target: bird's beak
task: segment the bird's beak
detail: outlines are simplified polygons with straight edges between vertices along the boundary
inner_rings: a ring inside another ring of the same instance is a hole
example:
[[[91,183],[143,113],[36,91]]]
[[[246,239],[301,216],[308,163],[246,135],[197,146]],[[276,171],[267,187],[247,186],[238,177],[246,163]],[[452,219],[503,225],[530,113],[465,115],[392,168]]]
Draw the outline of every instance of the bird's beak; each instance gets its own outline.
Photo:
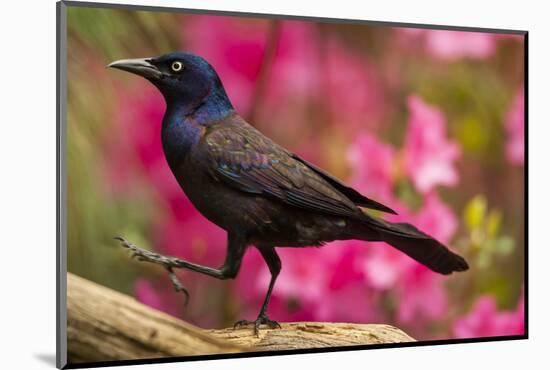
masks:
[[[138,58],[136,59],[128,59],[118,60],[111,63],[106,67],[117,68],[128,72],[133,73],[148,79],[159,79],[162,77],[162,73],[156,66],[151,63],[151,58]]]

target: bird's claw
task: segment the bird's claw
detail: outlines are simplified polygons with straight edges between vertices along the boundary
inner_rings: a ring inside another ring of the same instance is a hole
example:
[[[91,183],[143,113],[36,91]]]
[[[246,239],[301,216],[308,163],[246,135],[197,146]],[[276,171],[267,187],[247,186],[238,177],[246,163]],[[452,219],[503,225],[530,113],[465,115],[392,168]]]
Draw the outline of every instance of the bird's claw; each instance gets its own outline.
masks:
[[[112,239],[118,240],[122,245],[124,247],[128,249],[130,253],[131,258],[135,258],[139,261],[148,261],[158,263],[155,257],[161,256],[155,253],[141,248],[129,242],[121,236],[117,236]]]
[[[127,248],[131,253],[130,252],[131,257],[136,257],[140,255],[140,254],[138,251],[139,248],[138,248],[132,244],[122,237],[120,236],[116,236],[112,239],[119,241],[123,247]]]
[[[262,324],[266,325],[270,328],[273,329],[277,328],[281,329],[281,325],[277,322],[268,318],[266,315],[260,315],[257,319],[253,321],[247,320],[240,320],[235,323],[233,327],[234,330],[241,327],[250,325],[254,324],[254,334],[259,338],[259,329]]]
[[[112,239],[118,240],[123,246],[129,250],[131,258],[134,258],[139,261],[149,262],[159,264],[165,267],[169,274],[170,279],[174,287],[177,292],[182,292],[185,296],[185,304],[186,306],[190,298],[190,295],[186,287],[180,282],[178,278],[173,271],[173,267],[170,263],[171,259],[168,257],[140,248],[133,244],[129,242],[121,236],[117,236]]]
[[[181,283],[171,267],[166,267],[167,270],[171,281],[176,292],[180,292],[184,294],[185,296],[185,300],[184,304],[187,305],[189,301],[190,297],[190,295],[186,287]]]

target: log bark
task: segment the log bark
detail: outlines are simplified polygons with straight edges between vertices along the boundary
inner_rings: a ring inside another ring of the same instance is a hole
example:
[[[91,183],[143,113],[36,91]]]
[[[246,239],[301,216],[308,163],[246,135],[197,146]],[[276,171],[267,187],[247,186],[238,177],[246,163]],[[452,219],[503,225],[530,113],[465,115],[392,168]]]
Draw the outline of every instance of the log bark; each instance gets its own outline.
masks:
[[[378,324],[317,323],[311,322],[281,323],[282,329],[261,328],[259,338],[254,335],[252,328],[242,328],[235,330],[231,328],[216,330],[199,328],[142,304],[133,298],[69,273],[67,281],[67,302],[68,324],[67,331],[69,363],[138,359],[148,359],[180,356],[294,349],[316,348],[384,343],[410,342],[415,340],[396,327]]]

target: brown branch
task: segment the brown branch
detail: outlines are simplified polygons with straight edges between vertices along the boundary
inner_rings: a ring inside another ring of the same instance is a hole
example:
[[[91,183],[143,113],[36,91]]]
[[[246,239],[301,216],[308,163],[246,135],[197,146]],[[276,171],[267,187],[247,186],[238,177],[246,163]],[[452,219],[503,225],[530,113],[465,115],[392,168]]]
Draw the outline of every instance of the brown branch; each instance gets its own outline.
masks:
[[[282,323],[282,329],[273,329],[261,328],[259,337],[254,336],[252,328],[209,330],[201,329],[137,302],[135,299],[69,273],[67,282],[68,340],[68,358],[70,363],[136,359],[148,359],[165,357],[289,349],[314,348],[382,343],[410,342],[414,340],[399,329],[386,325],[368,324],[316,323]]]

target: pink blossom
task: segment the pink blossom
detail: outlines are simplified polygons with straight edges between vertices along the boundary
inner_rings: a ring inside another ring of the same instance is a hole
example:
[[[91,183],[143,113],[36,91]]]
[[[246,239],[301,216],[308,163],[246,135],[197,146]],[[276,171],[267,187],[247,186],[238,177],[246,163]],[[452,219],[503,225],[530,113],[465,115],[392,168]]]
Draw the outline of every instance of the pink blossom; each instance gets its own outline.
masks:
[[[431,271],[424,266],[416,263],[413,268],[408,270],[403,279],[401,279],[397,288],[397,295],[399,298],[399,303],[397,315],[399,321],[404,323],[417,322],[421,322],[427,319],[438,319],[444,314],[447,308],[448,302],[447,294],[443,284],[443,277]]]
[[[367,195],[378,199],[381,201],[388,201],[391,197],[391,192],[393,181],[393,173],[395,157],[395,151],[393,147],[380,141],[372,135],[364,133],[358,136],[348,150],[348,159],[353,171],[351,182],[357,189]]]
[[[277,295],[292,297],[296,297],[307,302],[320,302],[323,298],[324,293],[329,284],[330,272],[328,268],[329,259],[325,258],[322,251],[311,249],[296,249],[280,250],[279,253],[286,270],[279,276],[276,288]]]
[[[417,189],[423,193],[429,192],[432,188],[440,184],[451,186],[458,182],[458,174],[453,162],[460,158],[460,148],[457,142],[446,138],[446,123],[442,112],[435,107],[427,104],[418,96],[410,96],[408,100],[408,106],[410,114],[404,149],[405,170],[412,179]]]
[[[516,96],[512,105],[506,116],[506,128],[508,136],[508,141],[506,145],[506,153],[509,161],[514,164],[523,165],[524,161],[524,89],[522,87]]]
[[[517,335],[522,335],[525,329],[524,324],[524,302],[523,295],[520,299],[515,310],[511,311],[499,311],[496,304],[495,299],[491,296],[486,295],[478,298],[472,309],[469,313],[455,321],[453,328],[454,336],[458,338],[470,338],[494,336]]]
[[[458,222],[455,214],[451,208],[441,201],[441,200],[436,193],[427,193],[424,199],[422,209],[415,215],[407,220],[408,222],[412,222],[419,228],[443,243],[449,243],[449,242],[457,230],[458,226]]]
[[[386,290],[395,287],[399,280],[403,278],[409,270],[413,268],[415,263],[412,259],[388,245],[384,243],[369,243],[368,248],[370,248],[369,255],[364,261],[364,272],[366,281],[372,286],[379,290]]]

